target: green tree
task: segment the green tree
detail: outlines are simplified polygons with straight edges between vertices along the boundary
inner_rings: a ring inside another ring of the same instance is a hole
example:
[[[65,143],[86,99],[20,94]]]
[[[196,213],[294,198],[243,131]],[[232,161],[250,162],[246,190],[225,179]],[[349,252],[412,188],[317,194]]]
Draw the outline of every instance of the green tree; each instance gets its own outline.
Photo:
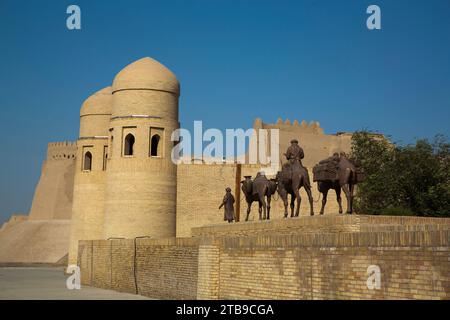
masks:
[[[359,162],[366,174],[366,180],[358,185],[355,206],[357,212],[368,214],[416,215],[435,216],[450,216],[450,145],[444,136],[438,135],[432,143],[424,139],[417,140],[415,144],[403,146],[391,143],[385,138],[366,131],[355,132],[352,138],[352,157]]]

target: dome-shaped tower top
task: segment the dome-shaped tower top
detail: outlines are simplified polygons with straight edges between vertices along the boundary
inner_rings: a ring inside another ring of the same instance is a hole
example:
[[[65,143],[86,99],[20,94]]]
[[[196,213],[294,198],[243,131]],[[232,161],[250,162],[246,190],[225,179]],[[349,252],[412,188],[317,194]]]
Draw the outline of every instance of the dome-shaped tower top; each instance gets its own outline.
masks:
[[[180,92],[179,83],[175,75],[166,67],[157,61],[149,57],[145,57],[130,64],[120,71],[116,76],[113,82],[112,91],[114,92],[122,90],[138,89],[157,90],[170,92],[178,96]]]
[[[82,105],[80,112],[80,116],[93,115],[110,115],[111,111],[112,91],[110,86],[105,88],[98,91],[86,99]]]

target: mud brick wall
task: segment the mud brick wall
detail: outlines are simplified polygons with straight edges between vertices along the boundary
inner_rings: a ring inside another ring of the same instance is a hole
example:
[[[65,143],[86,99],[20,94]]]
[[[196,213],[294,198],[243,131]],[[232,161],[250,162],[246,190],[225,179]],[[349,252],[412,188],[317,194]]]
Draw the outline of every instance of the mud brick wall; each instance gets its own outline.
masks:
[[[136,288],[134,274],[134,240],[110,240],[111,259],[111,289],[123,292],[136,293]]]
[[[79,241],[79,262],[83,284],[128,292],[134,292],[158,299],[450,299],[450,232],[447,219],[350,216],[324,216],[287,220],[210,226],[194,230],[195,238],[143,239],[131,240],[119,240]],[[380,288],[371,289],[367,288],[368,267],[374,265],[380,268]]]
[[[448,218],[419,217],[401,216],[385,216],[363,215],[359,215],[360,223],[361,226],[360,231],[364,232],[377,231],[423,231],[446,230],[450,230],[450,219]]]
[[[288,235],[272,236],[266,235],[246,237],[230,237],[214,240],[220,254],[219,276],[211,280],[218,284],[218,294],[209,297],[201,296],[205,299],[380,299],[450,299],[450,260],[449,231],[424,232],[372,233],[353,233]],[[372,265],[377,265],[381,272],[381,289],[368,290],[367,283],[368,275],[367,268]],[[215,248],[209,246],[210,251]]]
[[[77,259],[81,272],[81,283],[85,285],[93,285],[92,277],[93,263],[93,241],[79,241],[78,259]]]
[[[125,292],[136,293],[154,298],[165,299],[195,299],[197,295],[198,241],[191,239],[179,239],[172,238],[163,240],[149,239],[136,239],[136,247],[135,240],[126,239],[120,240],[95,240],[91,241],[85,240],[79,242],[79,256],[78,263],[81,269],[81,276],[82,284],[85,285]]]
[[[164,240],[142,240],[141,244],[138,248],[138,282],[140,294],[160,299],[195,299],[197,295],[198,253],[198,242],[192,239],[178,239],[172,238]]]
[[[93,263],[91,264],[93,267],[91,271],[92,273],[92,285],[96,287],[105,288],[112,288],[112,278],[111,263],[112,259],[111,252],[111,246],[112,242],[99,240],[94,240],[92,252],[93,256]]]

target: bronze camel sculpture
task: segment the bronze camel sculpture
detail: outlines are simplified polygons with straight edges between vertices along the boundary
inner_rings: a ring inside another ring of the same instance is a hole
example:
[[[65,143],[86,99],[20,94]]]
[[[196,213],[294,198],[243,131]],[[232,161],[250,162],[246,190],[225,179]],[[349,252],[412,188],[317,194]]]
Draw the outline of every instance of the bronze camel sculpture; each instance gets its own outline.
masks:
[[[321,161],[314,167],[314,181],[317,181],[318,185],[318,190],[323,194],[322,205],[320,214],[323,214],[327,200],[327,194],[330,189],[334,189],[336,193],[337,199],[339,206],[339,213],[343,213],[341,197],[341,188],[344,192],[347,200],[347,214],[353,214],[354,188],[357,183],[363,181],[364,176],[361,170],[355,166],[355,164],[343,153],[339,154],[335,153],[332,157]]]
[[[301,165],[299,161],[295,161],[291,164],[287,163],[283,166],[282,170],[277,173],[278,192],[284,203],[284,217],[287,218],[288,214],[287,205],[288,207],[288,194],[291,194],[291,201],[290,205],[291,209],[291,217],[294,217],[295,200],[297,200],[297,205],[295,211],[295,217],[299,216],[301,201],[300,193],[299,191],[301,187],[304,187],[307,194],[310,205],[310,215],[314,216],[313,201],[309,176],[307,170]]]
[[[252,181],[250,176],[245,176],[245,180],[241,181],[243,194],[244,193],[247,204],[247,210],[246,221],[248,221],[251,210],[251,206],[253,202],[257,201],[259,205],[259,220],[270,220],[270,209],[271,199],[272,195],[276,192],[277,185],[274,179],[268,180],[264,174],[258,173],[254,180]],[[262,216],[262,211],[264,213]]]
[[[336,193],[337,200],[339,207],[339,212],[341,215],[343,211],[342,206],[341,191],[341,187],[338,180],[327,180],[323,181],[317,181],[318,187],[319,192],[321,192],[323,196],[322,201],[322,207],[321,205],[320,215],[323,215],[324,213],[325,206],[327,201],[327,196],[328,192],[330,189],[334,189]]]

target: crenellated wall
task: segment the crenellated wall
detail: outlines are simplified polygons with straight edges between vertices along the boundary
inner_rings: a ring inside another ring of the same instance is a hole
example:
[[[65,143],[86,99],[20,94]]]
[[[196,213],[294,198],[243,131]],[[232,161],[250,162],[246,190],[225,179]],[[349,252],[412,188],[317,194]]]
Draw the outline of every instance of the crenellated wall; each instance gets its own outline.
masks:
[[[48,144],[47,153],[47,157],[42,166],[40,179],[35,189],[33,200],[29,215],[29,220],[71,219],[71,217],[76,156],[77,148],[75,142],[69,142],[54,142]]]
[[[0,231],[0,263],[10,265],[24,265],[39,263],[51,264],[64,263],[69,247],[69,238],[71,219],[76,155],[77,147],[75,142],[49,142],[47,152],[47,157],[43,164],[40,178],[36,188],[31,208],[28,216],[12,216],[10,220]]]
[[[74,159],[76,156],[76,142],[68,141],[64,141],[60,142],[52,142],[48,143],[47,148],[47,160],[55,160]]]
[[[302,161],[304,166],[311,168],[320,161],[331,156],[335,152],[344,152],[349,153],[351,150],[351,140],[352,134],[343,132],[332,134],[326,134],[318,122],[313,121],[308,124],[304,119],[300,124],[296,119],[291,123],[289,119],[283,121],[280,117],[275,124],[265,123],[258,117],[254,123],[254,129],[258,132],[261,128],[266,130],[275,129],[279,129],[279,156],[282,161],[286,161],[284,154],[289,146],[292,139],[297,139],[304,151],[305,157]],[[270,132],[267,141],[266,150],[270,150]],[[254,136],[258,137],[259,135]]]

